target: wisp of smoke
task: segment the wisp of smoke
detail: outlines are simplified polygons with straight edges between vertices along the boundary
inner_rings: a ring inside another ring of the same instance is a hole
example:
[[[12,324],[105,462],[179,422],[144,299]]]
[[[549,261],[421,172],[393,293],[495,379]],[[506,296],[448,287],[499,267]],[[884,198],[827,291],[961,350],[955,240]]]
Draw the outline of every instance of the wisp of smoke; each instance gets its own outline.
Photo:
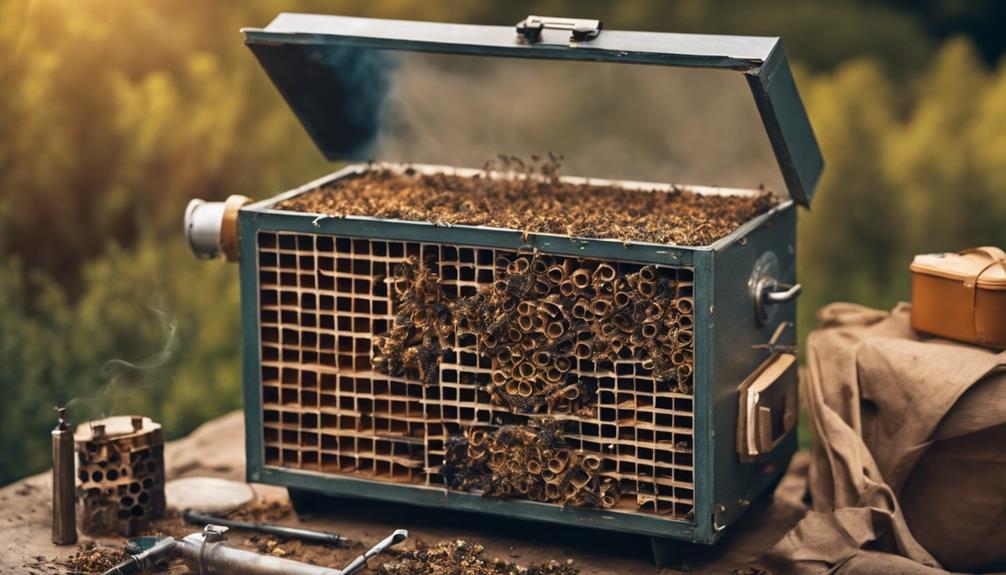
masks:
[[[165,381],[161,370],[173,357],[178,345],[177,321],[175,317],[162,309],[152,306],[148,308],[158,317],[165,342],[159,351],[141,360],[134,362],[116,358],[108,361],[101,367],[101,374],[108,382],[93,396],[72,399],[67,405],[76,420],[94,419],[114,415],[119,403],[124,397],[148,390]]]

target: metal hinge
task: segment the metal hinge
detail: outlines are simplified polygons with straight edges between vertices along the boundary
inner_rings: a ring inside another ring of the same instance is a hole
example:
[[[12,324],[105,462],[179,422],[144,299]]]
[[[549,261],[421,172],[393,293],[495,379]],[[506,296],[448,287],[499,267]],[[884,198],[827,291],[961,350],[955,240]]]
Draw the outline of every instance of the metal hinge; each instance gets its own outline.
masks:
[[[545,29],[570,30],[572,41],[585,41],[593,39],[599,35],[603,27],[603,23],[596,19],[585,19],[535,16],[531,15],[515,25],[517,33],[530,42],[536,42],[540,40],[542,32]]]

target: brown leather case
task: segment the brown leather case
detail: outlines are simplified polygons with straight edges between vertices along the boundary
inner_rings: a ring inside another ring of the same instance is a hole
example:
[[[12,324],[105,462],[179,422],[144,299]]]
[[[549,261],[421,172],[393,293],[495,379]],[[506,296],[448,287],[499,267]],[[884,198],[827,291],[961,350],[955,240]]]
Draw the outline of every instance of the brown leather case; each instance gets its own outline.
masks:
[[[929,254],[916,256],[910,267],[912,274],[912,326],[915,330],[939,336],[995,348],[1006,348],[1006,252],[999,248],[987,246],[965,250],[959,253]]]

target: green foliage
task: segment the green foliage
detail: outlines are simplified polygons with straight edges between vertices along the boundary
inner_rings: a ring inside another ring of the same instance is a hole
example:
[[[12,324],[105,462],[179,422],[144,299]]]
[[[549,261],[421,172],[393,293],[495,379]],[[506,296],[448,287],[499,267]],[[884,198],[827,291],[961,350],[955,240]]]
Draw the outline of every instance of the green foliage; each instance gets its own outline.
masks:
[[[455,0],[434,3],[393,0],[200,2],[192,0],[0,0],[0,301],[0,484],[46,467],[53,405],[72,400],[77,420],[103,413],[146,413],[163,423],[169,436],[184,435],[202,421],[240,405],[238,284],[235,267],[197,262],[184,245],[179,224],[185,203],[192,197],[223,198],[234,192],[260,198],[299,184],[330,169],[239,39],[240,26],[263,25],[282,10],[509,24],[531,13],[596,15],[615,28],[783,35],[789,52],[807,71],[799,80],[828,165],[812,211],[801,216],[799,267],[806,290],[799,312],[804,333],[819,305],[841,298],[883,307],[907,296],[907,264],[912,253],[990,243],[1006,246],[1006,193],[1006,68],[987,70],[966,40],[953,40],[939,50],[914,15],[861,0],[619,2],[555,0],[496,3]]]

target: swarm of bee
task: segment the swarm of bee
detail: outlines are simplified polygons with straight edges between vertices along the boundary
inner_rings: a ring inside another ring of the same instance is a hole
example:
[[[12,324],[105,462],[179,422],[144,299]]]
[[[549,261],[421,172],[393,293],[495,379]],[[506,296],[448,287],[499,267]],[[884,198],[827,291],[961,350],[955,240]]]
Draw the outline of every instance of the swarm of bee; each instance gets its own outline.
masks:
[[[660,276],[652,265],[620,277],[613,266],[594,261],[534,254],[500,258],[495,262],[497,279],[471,296],[448,301],[440,287],[438,277],[413,258],[397,267],[392,283],[399,304],[394,327],[376,341],[375,369],[398,376],[411,368],[417,369],[424,384],[436,384],[438,363],[443,350],[452,346],[458,335],[475,334],[482,354],[492,359],[491,383],[486,387],[494,403],[516,413],[537,413],[546,405],[550,413],[589,413],[597,393],[591,379],[578,377],[577,364],[634,360],[672,390],[690,392],[693,367],[693,301],[689,294],[692,284]]]
[[[526,425],[508,425],[493,429],[471,428],[448,438],[445,463],[442,470],[447,478],[449,487],[462,490],[479,490],[486,496],[505,498],[524,498],[536,501],[579,507],[610,508],[616,504],[620,495],[616,480],[599,476],[602,465],[602,459],[596,454],[572,450],[567,446],[561,424],[552,418],[544,418]]]
[[[379,335],[375,342],[376,352],[372,362],[376,370],[396,376],[402,376],[410,369],[418,370],[422,382],[429,385],[437,383],[439,362],[444,348],[452,333],[452,303],[447,301],[439,282],[439,278],[428,269],[419,265],[415,257],[396,266],[391,284],[398,303],[397,312],[393,325],[389,332]]]

